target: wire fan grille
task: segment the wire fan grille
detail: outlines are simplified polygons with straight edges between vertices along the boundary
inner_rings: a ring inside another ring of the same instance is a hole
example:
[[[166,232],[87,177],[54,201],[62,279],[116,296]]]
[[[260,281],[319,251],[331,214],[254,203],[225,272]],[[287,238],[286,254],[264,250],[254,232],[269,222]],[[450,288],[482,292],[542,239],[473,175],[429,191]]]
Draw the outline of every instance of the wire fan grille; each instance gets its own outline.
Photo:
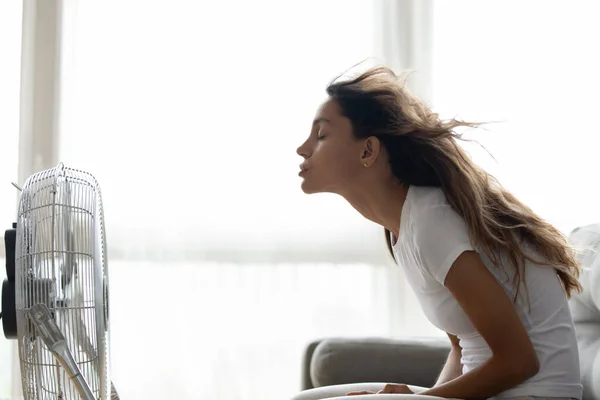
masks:
[[[85,172],[67,168],[60,164],[55,168],[40,172],[30,177],[24,185],[19,205],[16,253],[16,292],[17,322],[22,383],[24,399],[80,399],[79,395],[63,369],[38,335],[27,314],[32,304],[43,303],[49,308],[65,338],[72,355],[97,399],[109,399],[110,381],[108,375],[108,276],[105,255],[104,226],[100,190],[93,176]]]

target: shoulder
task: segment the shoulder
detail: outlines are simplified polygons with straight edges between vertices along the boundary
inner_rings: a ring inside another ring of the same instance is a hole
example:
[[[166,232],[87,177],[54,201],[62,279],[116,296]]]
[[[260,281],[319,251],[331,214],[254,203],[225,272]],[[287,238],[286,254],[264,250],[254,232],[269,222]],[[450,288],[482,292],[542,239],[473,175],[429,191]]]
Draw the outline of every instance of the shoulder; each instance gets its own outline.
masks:
[[[410,217],[413,233],[419,236],[426,236],[435,240],[443,240],[445,235],[450,234],[454,236],[459,233],[464,236],[468,236],[466,224],[464,220],[452,207],[449,203],[442,189],[435,187],[410,187]]]
[[[409,190],[409,194],[407,198],[408,204],[407,219],[413,228],[417,228],[423,225],[435,224],[442,219],[446,219],[448,215],[456,218],[454,211],[448,202],[444,193],[441,188],[433,187],[421,187],[411,186]]]
[[[469,236],[467,226],[463,218],[457,214],[448,202],[444,193],[441,188],[433,187],[426,187],[410,186],[404,210],[402,214],[401,233],[407,234],[406,240],[411,241],[413,245],[421,246],[424,245],[434,245],[439,241],[452,241],[452,237],[458,238],[462,241]]]
[[[404,233],[415,234],[415,230],[421,230],[436,224],[442,219],[447,219],[448,213],[455,214],[452,208],[449,204],[444,193],[441,188],[426,186],[410,186],[402,213],[401,229]]]
[[[415,213],[419,214],[423,211],[427,211],[442,206],[450,206],[441,188],[420,186],[411,186],[409,190],[409,197],[411,205],[411,210]]]
[[[402,233],[406,234],[404,238],[410,250],[425,270],[443,284],[446,275],[453,263],[463,252],[475,249],[471,242],[468,228],[463,218],[456,213],[447,201],[444,193],[440,188],[424,187],[411,187],[408,198],[410,203],[410,215],[407,222],[407,229]]]

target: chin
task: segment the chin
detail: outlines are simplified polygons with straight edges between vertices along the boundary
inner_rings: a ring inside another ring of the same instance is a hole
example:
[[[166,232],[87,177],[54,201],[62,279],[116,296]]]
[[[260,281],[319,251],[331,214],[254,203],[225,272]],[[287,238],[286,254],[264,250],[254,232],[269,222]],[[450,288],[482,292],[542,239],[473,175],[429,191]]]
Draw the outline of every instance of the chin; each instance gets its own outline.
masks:
[[[303,184],[301,184],[301,190],[306,194],[310,194],[317,193],[313,190],[307,185]]]
[[[307,194],[321,194],[326,193],[337,194],[337,191],[333,190],[332,188],[326,187],[322,185],[317,186],[313,184],[308,184],[308,183],[305,179],[301,184],[301,188],[304,193]]]
[[[321,191],[322,190],[317,190],[315,187],[308,184],[306,180],[303,180],[301,184],[301,188],[304,193],[307,194],[311,194],[320,193]]]

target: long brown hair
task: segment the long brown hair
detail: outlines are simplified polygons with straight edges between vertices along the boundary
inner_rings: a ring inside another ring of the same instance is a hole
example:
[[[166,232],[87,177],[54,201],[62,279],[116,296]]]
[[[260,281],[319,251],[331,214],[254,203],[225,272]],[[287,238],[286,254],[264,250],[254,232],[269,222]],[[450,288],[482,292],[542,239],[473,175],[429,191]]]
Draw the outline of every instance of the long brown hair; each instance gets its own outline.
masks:
[[[516,269],[515,280],[517,294],[523,275],[526,261],[555,268],[568,297],[575,291],[580,292],[582,288],[578,280],[581,271],[574,252],[567,239],[559,230],[541,218],[500,185],[496,179],[473,162],[457,141],[465,140],[455,129],[461,127],[475,127],[481,124],[467,122],[456,119],[443,120],[407,89],[407,74],[397,75],[387,67],[372,67],[353,79],[341,80],[337,78],[328,85],[327,94],[339,104],[343,115],[351,121],[354,135],[358,138],[377,137],[387,151],[392,172],[399,181],[405,185],[441,187],[451,207],[464,219],[468,227],[472,244],[485,253],[496,266],[500,266],[500,257],[506,255]],[[522,243],[528,243],[540,258],[536,259],[525,251]],[[388,249],[393,257],[390,232],[385,228]]]

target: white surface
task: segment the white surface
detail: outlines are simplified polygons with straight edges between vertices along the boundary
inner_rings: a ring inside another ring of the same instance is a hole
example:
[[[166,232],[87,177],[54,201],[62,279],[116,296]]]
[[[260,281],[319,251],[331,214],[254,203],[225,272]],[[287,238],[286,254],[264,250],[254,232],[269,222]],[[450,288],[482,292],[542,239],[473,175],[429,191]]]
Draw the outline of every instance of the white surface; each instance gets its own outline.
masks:
[[[441,397],[424,395],[412,394],[384,394],[386,395],[378,394],[370,394],[368,395],[362,395],[356,398],[360,400],[423,400],[444,399],[448,399]],[[327,398],[329,400],[343,400],[354,399],[355,397],[342,396],[342,397]]]
[[[361,400],[365,399],[378,400],[386,399],[399,400],[401,399],[406,400],[413,399],[417,400],[438,399],[442,399],[441,397],[433,396],[426,396],[420,395],[417,393],[426,389],[418,386],[409,385],[410,390],[418,394],[375,394],[361,395],[357,397],[348,397],[343,394],[355,391],[366,391],[377,392],[385,386],[385,383],[369,382],[367,383],[343,384],[317,388],[304,391],[293,397],[293,400],[317,400],[326,399],[330,400],[335,399],[341,400],[356,399]]]

